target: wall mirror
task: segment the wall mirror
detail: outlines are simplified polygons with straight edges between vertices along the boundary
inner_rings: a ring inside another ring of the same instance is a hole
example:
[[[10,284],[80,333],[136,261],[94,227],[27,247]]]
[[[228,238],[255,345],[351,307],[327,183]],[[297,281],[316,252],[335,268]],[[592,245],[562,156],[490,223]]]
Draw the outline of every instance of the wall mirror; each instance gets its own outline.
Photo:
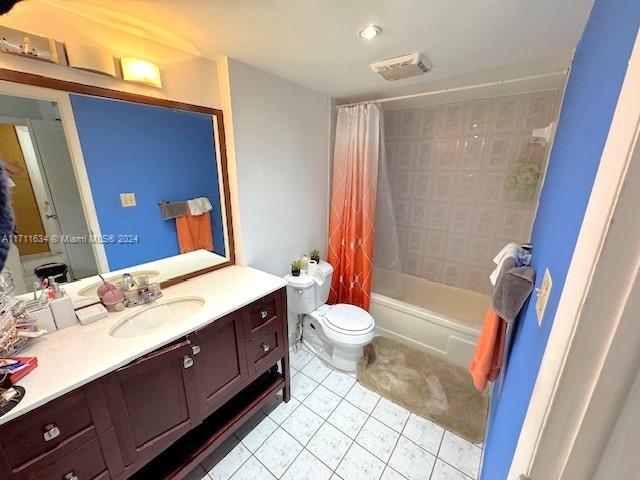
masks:
[[[16,221],[16,226],[8,266],[16,284],[16,293],[31,292],[42,278],[54,276],[64,283],[104,274],[115,278],[135,266],[164,282],[184,278],[232,264],[234,260],[222,111],[12,72],[0,72],[0,156],[7,167]],[[180,258],[171,274],[163,272],[158,260]]]

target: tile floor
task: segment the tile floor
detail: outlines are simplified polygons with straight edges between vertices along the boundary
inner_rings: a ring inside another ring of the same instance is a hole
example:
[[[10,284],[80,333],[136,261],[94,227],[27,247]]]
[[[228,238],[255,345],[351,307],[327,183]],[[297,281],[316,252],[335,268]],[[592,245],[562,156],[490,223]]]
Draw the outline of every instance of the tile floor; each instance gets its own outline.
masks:
[[[250,420],[188,476],[188,480],[371,480],[472,480],[477,478],[481,452],[481,448],[385,399],[361,386],[353,376],[332,369],[307,350],[302,348],[291,353],[292,375],[292,400],[286,404],[275,398]]]

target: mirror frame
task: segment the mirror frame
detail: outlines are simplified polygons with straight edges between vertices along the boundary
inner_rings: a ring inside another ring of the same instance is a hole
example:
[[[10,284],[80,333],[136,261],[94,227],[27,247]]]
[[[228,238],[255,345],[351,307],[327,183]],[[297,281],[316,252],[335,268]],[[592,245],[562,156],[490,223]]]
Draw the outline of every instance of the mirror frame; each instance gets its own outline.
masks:
[[[134,103],[187,111],[215,116],[217,120],[217,130],[223,191],[223,195],[225,202],[225,211],[227,238],[229,249],[229,259],[225,262],[191,272],[161,282],[162,289],[177,284],[194,277],[220,269],[235,264],[235,249],[228,166],[224,122],[222,110],[165,99],[121,91],[48,77],[30,73],[0,68],[0,80],[10,82],[60,91],[131,102]]]

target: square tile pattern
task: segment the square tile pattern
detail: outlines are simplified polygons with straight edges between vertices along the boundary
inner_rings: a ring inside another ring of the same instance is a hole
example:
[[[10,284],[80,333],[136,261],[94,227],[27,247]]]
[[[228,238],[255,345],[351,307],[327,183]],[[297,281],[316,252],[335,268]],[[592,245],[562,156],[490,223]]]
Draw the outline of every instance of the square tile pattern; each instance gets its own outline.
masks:
[[[276,397],[188,475],[189,480],[262,480],[275,479],[300,480],[477,480],[481,454],[481,448],[385,399],[361,386],[353,376],[334,370],[304,348],[291,353],[299,369],[291,401],[286,404]]]
[[[530,144],[532,129],[546,126],[557,117],[560,96],[557,90],[546,91],[385,112],[385,139],[391,198],[398,234],[399,253],[405,273],[484,293],[489,293],[488,275],[493,268],[492,258],[506,242],[528,242],[542,177],[546,167],[548,147]],[[528,167],[538,171],[537,178]]]

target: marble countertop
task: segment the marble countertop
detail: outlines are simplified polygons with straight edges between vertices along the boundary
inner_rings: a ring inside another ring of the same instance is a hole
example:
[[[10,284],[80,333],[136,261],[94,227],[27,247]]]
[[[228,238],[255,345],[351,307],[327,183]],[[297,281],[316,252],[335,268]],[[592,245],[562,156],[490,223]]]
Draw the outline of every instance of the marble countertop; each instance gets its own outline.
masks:
[[[24,356],[37,356],[38,367],[17,383],[26,389],[25,397],[14,409],[0,418],[0,426],[48,402],[111,372],[137,358],[186,335],[286,285],[285,279],[246,266],[230,266],[194,278],[163,290],[164,295],[158,303],[174,298],[196,296],[203,298],[205,302],[201,309],[183,321],[152,333],[134,338],[112,338],[108,331],[121,319],[146,307],[142,306],[126,309],[122,312],[110,313],[108,317],[86,326],[77,325],[36,339],[19,355]],[[143,270],[139,267],[130,270]]]

